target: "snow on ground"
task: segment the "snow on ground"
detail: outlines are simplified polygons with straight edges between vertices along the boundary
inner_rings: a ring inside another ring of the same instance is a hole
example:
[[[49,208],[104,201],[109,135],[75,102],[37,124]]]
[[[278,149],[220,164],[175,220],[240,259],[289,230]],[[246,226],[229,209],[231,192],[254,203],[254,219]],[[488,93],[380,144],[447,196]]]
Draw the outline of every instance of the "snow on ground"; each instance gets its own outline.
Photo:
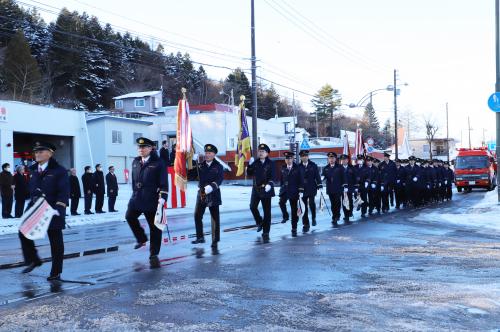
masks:
[[[79,216],[66,216],[66,222],[69,227],[99,224],[110,222],[119,222],[123,221],[127,207],[132,191],[130,184],[124,184],[119,186],[119,195],[115,205],[116,213],[110,213],[87,215],[83,214],[84,203],[82,198],[79,203],[78,212],[82,214]],[[221,188],[222,200],[223,204],[220,209],[221,212],[238,211],[244,209],[249,209],[251,187],[247,186],[233,185],[223,185]],[[168,209],[168,216],[190,215],[194,214],[194,209],[196,201],[197,189],[197,183],[189,182],[186,194],[186,208]],[[11,234],[17,233],[20,223],[20,219],[0,219],[0,235]],[[107,199],[106,197],[103,210],[107,212]],[[94,197],[91,211],[94,211],[95,197]],[[67,215],[71,212],[67,208]]]
[[[428,211],[420,213],[415,219],[427,220],[428,221],[445,222],[462,225],[473,227],[484,227],[500,231],[500,205],[498,202],[498,194],[496,190],[494,190],[486,193],[483,199],[473,206],[458,210],[456,213],[444,213],[438,210],[435,212],[428,212]]]

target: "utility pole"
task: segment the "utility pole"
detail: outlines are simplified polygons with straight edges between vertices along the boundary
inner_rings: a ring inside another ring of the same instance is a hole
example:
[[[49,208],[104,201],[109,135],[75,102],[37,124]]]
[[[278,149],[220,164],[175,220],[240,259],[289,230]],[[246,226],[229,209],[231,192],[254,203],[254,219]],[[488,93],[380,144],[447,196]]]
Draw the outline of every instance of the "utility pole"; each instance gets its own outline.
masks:
[[[450,160],[449,145],[449,128],[448,111],[448,101],[446,104],[446,141],[447,159],[448,164]]]
[[[315,113],[316,127],[316,138],[320,137],[319,136],[319,129],[318,120],[317,109]]]
[[[495,0],[495,17],[496,15],[495,25],[496,29],[495,33],[496,43],[496,77],[495,92],[500,92],[500,19],[499,15],[500,7],[500,0]],[[500,164],[500,114],[498,111],[496,114],[496,151],[497,165]],[[497,183],[498,201],[500,204],[500,178],[497,173]]]
[[[252,146],[254,157],[257,158],[257,149],[258,144],[257,129],[257,111],[258,107],[257,102],[257,93],[256,70],[256,61],[255,38],[255,21],[254,4],[254,0],[251,0],[251,68],[252,84],[251,88],[252,98]]]
[[[395,129],[394,127],[395,133],[395,160],[398,159],[398,130],[397,111],[397,71],[398,70],[394,69],[394,123]]]
[[[471,129],[472,131],[470,124],[470,117],[468,117],[468,135],[469,145],[469,149],[472,149],[471,142]]]

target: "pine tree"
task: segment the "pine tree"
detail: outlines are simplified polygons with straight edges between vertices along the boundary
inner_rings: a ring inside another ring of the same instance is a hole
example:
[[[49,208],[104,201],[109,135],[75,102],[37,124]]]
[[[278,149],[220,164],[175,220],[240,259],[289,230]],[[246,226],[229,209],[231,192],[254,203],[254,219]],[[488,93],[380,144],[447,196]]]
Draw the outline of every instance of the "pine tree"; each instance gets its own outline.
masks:
[[[37,61],[31,54],[30,48],[26,39],[21,31],[18,31],[9,42],[6,49],[3,69],[7,90],[13,100],[28,101],[33,102],[40,92],[41,80],[41,76]]]
[[[324,131],[324,134],[334,135],[334,114],[335,112],[341,104],[341,97],[338,90],[332,88],[332,85],[326,84],[319,90],[315,96],[311,101],[315,109],[315,117],[317,114],[317,120],[319,123],[323,123],[329,118],[330,125],[328,127],[328,133]]]
[[[381,140],[380,147],[384,149],[390,147],[393,143],[394,145],[394,137],[391,123],[389,119],[387,119],[382,129],[381,136]]]
[[[232,72],[228,75],[224,82],[223,91],[224,93],[229,95],[231,93],[231,89],[233,90],[233,94],[235,99],[235,103],[238,104],[239,98],[242,94],[246,97],[245,104],[248,109],[252,109],[252,100],[251,87],[248,79],[244,72],[239,67]]]
[[[363,130],[363,135],[364,139],[371,137],[375,141],[375,145],[379,145],[381,142],[380,127],[379,122],[372,104],[370,102],[365,108],[361,125],[361,127]]]

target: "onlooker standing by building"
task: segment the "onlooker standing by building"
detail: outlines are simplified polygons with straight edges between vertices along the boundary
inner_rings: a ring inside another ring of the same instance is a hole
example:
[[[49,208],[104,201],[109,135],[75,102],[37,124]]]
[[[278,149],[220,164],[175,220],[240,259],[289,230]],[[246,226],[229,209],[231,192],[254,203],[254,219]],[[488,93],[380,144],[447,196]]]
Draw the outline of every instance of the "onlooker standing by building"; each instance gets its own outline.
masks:
[[[173,144],[172,147],[172,149],[170,153],[170,166],[173,166],[174,165],[176,150],[176,144]]]
[[[26,168],[22,165],[18,165],[16,169],[16,173],[15,173],[13,178],[14,190],[14,197],[16,201],[15,208],[15,217],[20,218],[24,212],[25,202],[29,197],[28,181],[24,173]]]
[[[13,202],[13,191],[14,187],[13,180],[13,176],[10,171],[10,164],[4,163],[2,166],[2,171],[0,174],[0,187],[2,202],[2,218],[6,219],[14,217],[11,214]]]
[[[161,160],[164,162],[165,166],[170,166],[170,154],[168,148],[168,144],[166,140],[165,140],[163,141],[162,142],[162,147],[159,151],[159,155]]]
[[[85,172],[82,176],[82,181],[84,193],[84,213],[87,214],[94,214],[90,211],[91,209],[93,195],[94,189],[95,191],[94,177],[91,168],[91,166],[87,166],[84,168]]]
[[[95,187],[94,192],[96,196],[95,205],[95,212],[98,213],[104,213],[104,211],[102,210],[104,203],[105,187],[105,183],[104,174],[102,171],[102,167],[99,163],[98,165],[97,163],[96,168],[94,175],[94,183]]]
[[[79,200],[81,197],[81,190],[79,180],[77,176],[76,175],[76,170],[77,169],[74,168],[70,169],[70,175],[69,179],[70,185],[70,207],[71,215],[79,215],[79,213],[77,212],[79,204]]]
[[[115,170],[114,166],[109,166],[108,170],[109,170],[108,174],[106,176],[106,182],[108,201],[108,211],[111,212],[118,212],[115,208],[115,204],[118,193],[118,187],[116,175],[114,174]]]

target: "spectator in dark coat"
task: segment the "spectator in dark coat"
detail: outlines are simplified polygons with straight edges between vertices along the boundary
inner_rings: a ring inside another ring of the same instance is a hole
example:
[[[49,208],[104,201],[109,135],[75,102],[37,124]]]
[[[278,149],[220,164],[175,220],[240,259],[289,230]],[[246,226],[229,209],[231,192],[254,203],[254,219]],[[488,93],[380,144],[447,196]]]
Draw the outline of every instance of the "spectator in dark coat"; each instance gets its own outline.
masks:
[[[79,215],[78,211],[77,213],[79,202],[80,197],[81,199],[81,189],[78,177],[76,175],[76,169],[72,168],[69,173],[71,173],[69,178],[70,182],[70,207],[71,215]]]
[[[87,166],[84,168],[85,172],[82,176],[82,181],[84,193],[84,213],[87,214],[93,214],[90,209],[91,209],[93,194],[95,189],[94,178],[91,168],[91,166]]]
[[[25,172],[25,168],[22,164],[16,168],[16,172],[13,178],[14,188],[14,197],[16,201],[15,208],[15,217],[20,218],[24,212],[25,202],[29,197],[28,179],[24,173]]]
[[[96,168],[94,175],[94,183],[95,187],[94,192],[96,196],[95,207],[95,212],[98,213],[104,213],[104,211],[102,210],[104,202],[105,188],[105,183],[104,174],[102,171],[102,167],[99,163],[98,165],[97,163]]]
[[[13,190],[14,186],[13,181],[13,176],[10,171],[10,164],[4,163],[2,166],[2,171],[0,174],[0,189],[2,200],[2,218],[6,219],[14,217],[11,214],[13,202]]]
[[[172,147],[172,149],[170,153],[170,166],[173,166],[175,161],[176,145],[177,144],[173,144]]]
[[[159,151],[159,155],[161,160],[164,162],[165,166],[170,166],[170,154],[168,149],[168,145],[166,140],[165,140],[163,141],[162,142],[162,147]]]
[[[118,193],[118,187],[116,175],[114,173],[115,169],[114,166],[109,166],[108,169],[109,172],[106,176],[106,182],[108,201],[108,211],[111,212],[118,212],[115,208],[115,204]]]

